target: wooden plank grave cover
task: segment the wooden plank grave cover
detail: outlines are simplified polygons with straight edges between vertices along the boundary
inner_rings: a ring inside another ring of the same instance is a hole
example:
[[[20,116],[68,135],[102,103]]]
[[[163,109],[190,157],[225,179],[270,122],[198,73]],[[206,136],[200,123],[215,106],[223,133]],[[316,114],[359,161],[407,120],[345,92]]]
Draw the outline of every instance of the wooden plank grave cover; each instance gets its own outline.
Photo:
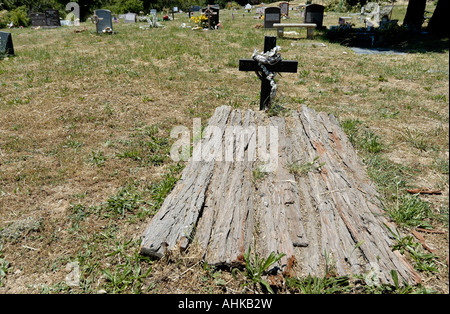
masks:
[[[124,24],[125,23],[136,23],[137,14],[135,13],[129,13],[125,14]]]
[[[392,284],[391,270],[397,271],[400,282],[417,283],[421,280],[399,251],[392,252],[392,237],[386,227],[395,228],[387,219],[382,211],[375,186],[368,178],[354,149],[334,116],[316,112],[305,106],[285,117],[268,117],[261,112],[234,110],[227,106],[217,108],[206,129],[202,140],[194,148],[193,156],[183,171],[181,178],[151,221],[143,234],[141,254],[161,259],[168,251],[189,249],[200,250],[204,260],[211,265],[232,267],[242,265],[244,253],[251,247],[253,253],[266,258],[271,252],[287,254],[278,265],[282,270],[296,276],[325,276],[326,265],[335,267],[337,275],[364,274],[372,271],[380,282]],[[261,166],[268,162],[267,155],[271,149],[275,150],[276,162],[271,172],[261,175]],[[206,151],[219,153],[213,158],[200,158]],[[273,134],[267,130],[278,130]],[[268,139],[276,134],[272,142]]]
[[[289,16],[289,2],[281,2],[279,6],[280,7],[280,11],[282,15]]]

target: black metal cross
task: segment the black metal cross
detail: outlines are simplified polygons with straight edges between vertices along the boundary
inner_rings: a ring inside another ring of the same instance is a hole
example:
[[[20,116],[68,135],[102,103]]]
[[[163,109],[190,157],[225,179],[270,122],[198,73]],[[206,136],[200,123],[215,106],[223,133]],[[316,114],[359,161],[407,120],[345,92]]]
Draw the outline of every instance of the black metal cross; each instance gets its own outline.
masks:
[[[270,100],[271,86],[269,81],[264,73],[258,64],[258,62],[252,59],[240,59],[239,62],[239,71],[249,71],[262,72],[261,79],[261,87],[260,106],[260,110],[265,110],[266,108],[270,108]],[[276,73],[297,73],[298,65],[298,61],[281,61],[273,65],[265,65],[269,72]],[[264,43],[264,52],[269,51],[276,47],[276,43],[277,37],[266,36]]]

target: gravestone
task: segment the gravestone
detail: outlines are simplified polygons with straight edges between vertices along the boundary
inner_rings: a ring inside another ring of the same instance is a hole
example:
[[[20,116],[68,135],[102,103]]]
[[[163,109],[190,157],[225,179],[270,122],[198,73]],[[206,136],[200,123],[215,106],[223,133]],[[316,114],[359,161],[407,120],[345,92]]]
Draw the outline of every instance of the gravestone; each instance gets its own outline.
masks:
[[[280,23],[281,19],[281,9],[278,7],[270,7],[265,9],[264,26],[264,28],[269,29],[273,28],[273,24],[278,23]]]
[[[157,27],[157,10],[153,9],[151,10],[150,11],[150,19],[149,24],[150,22],[151,27]]]
[[[45,13],[32,13],[31,12],[30,17],[32,24],[33,27],[42,27],[47,26],[46,17]]]
[[[305,9],[304,18],[304,23],[312,23],[317,25],[317,28],[323,28],[324,7],[324,6],[316,4],[309,4],[311,5],[306,5]]]
[[[129,13],[125,14],[124,22],[127,23],[135,23],[136,21],[136,14],[134,13]]]
[[[200,259],[210,266],[246,268],[244,255],[251,250],[257,256],[283,253],[283,258],[271,269],[270,282],[281,283],[283,274],[292,278],[323,277],[328,273],[326,266],[332,258],[333,276],[344,276],[352,278],[363,278],[373,285],[390,284],[416,285],[421,282],[420,276],[401,253],[392,249],[393,241],[390,230],[396,230],[397,226],[386,217],[376,186],[369,178],[362,162],[336,118],[332,115],[316,111],[303,105],[297,110],[288,111],[284,114],[270,117],[262,112],[234,109],[228,106],[218,107],[205,128],[194,126],[194,135],[200,139],[194,144],[192,157],[186,165],[178,182],[142,234],[140,253],[151,258],[170,258],[192,248]],[[315,168],[305,174],[293,173],[292,165],[300,166],[313,163]],[[265,171],[261,179],[255,180],[254,173]],[[186,149],[190,148],[188,139]]]
[[[0,30],[0,55],[4,55],[2,54],[9,55],[14,55],[14,51],[11,33],[5,32],[1,32]]]
[[[281,14],[285,16],[289,16],[289,3],[287,2],[284,2],[280,3],[280,6]]]
[[[44,11],[46,20],[46,26],[49,27],[59,27],[61,26],[59,12],[58,10],[50,9]]]
[[[202,9],[202,13],[208,18],[209,22],[209,28],[214,29],[219,23],[219,15],[220,9],[218,5],[208,5],[208,7]]]
[[[112,32],[113,30],[112,18],[111,11],[102,9],[98,10],[95,10],[94,14],[94,22],[96,26],[97,33],[108,32]]]

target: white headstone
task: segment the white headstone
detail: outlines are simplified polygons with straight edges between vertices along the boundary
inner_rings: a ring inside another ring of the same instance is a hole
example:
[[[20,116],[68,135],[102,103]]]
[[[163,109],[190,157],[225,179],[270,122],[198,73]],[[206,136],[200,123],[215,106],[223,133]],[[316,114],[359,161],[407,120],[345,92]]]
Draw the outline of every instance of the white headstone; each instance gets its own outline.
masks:
[[[129,13],[125,14],[125,17],[124,22],[127,23],[135,23],[136,21],[136,13]]]

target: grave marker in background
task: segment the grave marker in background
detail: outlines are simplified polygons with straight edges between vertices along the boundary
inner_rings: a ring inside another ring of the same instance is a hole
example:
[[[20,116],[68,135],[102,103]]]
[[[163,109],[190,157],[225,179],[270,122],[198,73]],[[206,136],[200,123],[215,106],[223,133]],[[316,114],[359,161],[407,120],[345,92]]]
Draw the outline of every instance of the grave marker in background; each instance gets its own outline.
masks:
[[[31,12],[30,17],[32,24],[33,27],[42,27],[47,26],[46,21],[46,17],[45,13],[32,13]]]
[[[0,30],[0,54],[13,55],[14,55],[14,51],[11,33],[5,32],[1,32]]]
[[[58,10],[50,9],[44,11],[44,13],[36,12],[30,14],[30,18],[32,23],[32,27],[53,28],[62,26],[61,25],[60,18]]]
[[[306,5],[305,9],[304,18],[304,23],[312,23],[317,25],[317,28],[323,28],[324,7],[324,6],[316,4],[309,4],[311,5]]]
[[[136,13],[129,13],[125,14],[124,22],[127,23],[136,23]]]
[[[289,16],[289,3],[287,2],[284,2],[280,3],[280,6],[281,14],[285,16]]]
[[[108,32],[112,33],[113,31],[112,18],[111,11],[102,9],[98,10],[95,10],[93,20],[94,18],[94,24],[96,24],[96,27],[97,33]]]
[[[278,23],[280,23],[281,19],[281,9],[278,7],[268,7],[270,8],[266,8],[264,12],[265,12],[264,23],[264,28],[273,28],[273,24]]]
[[[59,11],[54,9],[49,9],[44,11],[46,20],[46,26],[49,27],[60,27],[61,25],[60,20]]]

